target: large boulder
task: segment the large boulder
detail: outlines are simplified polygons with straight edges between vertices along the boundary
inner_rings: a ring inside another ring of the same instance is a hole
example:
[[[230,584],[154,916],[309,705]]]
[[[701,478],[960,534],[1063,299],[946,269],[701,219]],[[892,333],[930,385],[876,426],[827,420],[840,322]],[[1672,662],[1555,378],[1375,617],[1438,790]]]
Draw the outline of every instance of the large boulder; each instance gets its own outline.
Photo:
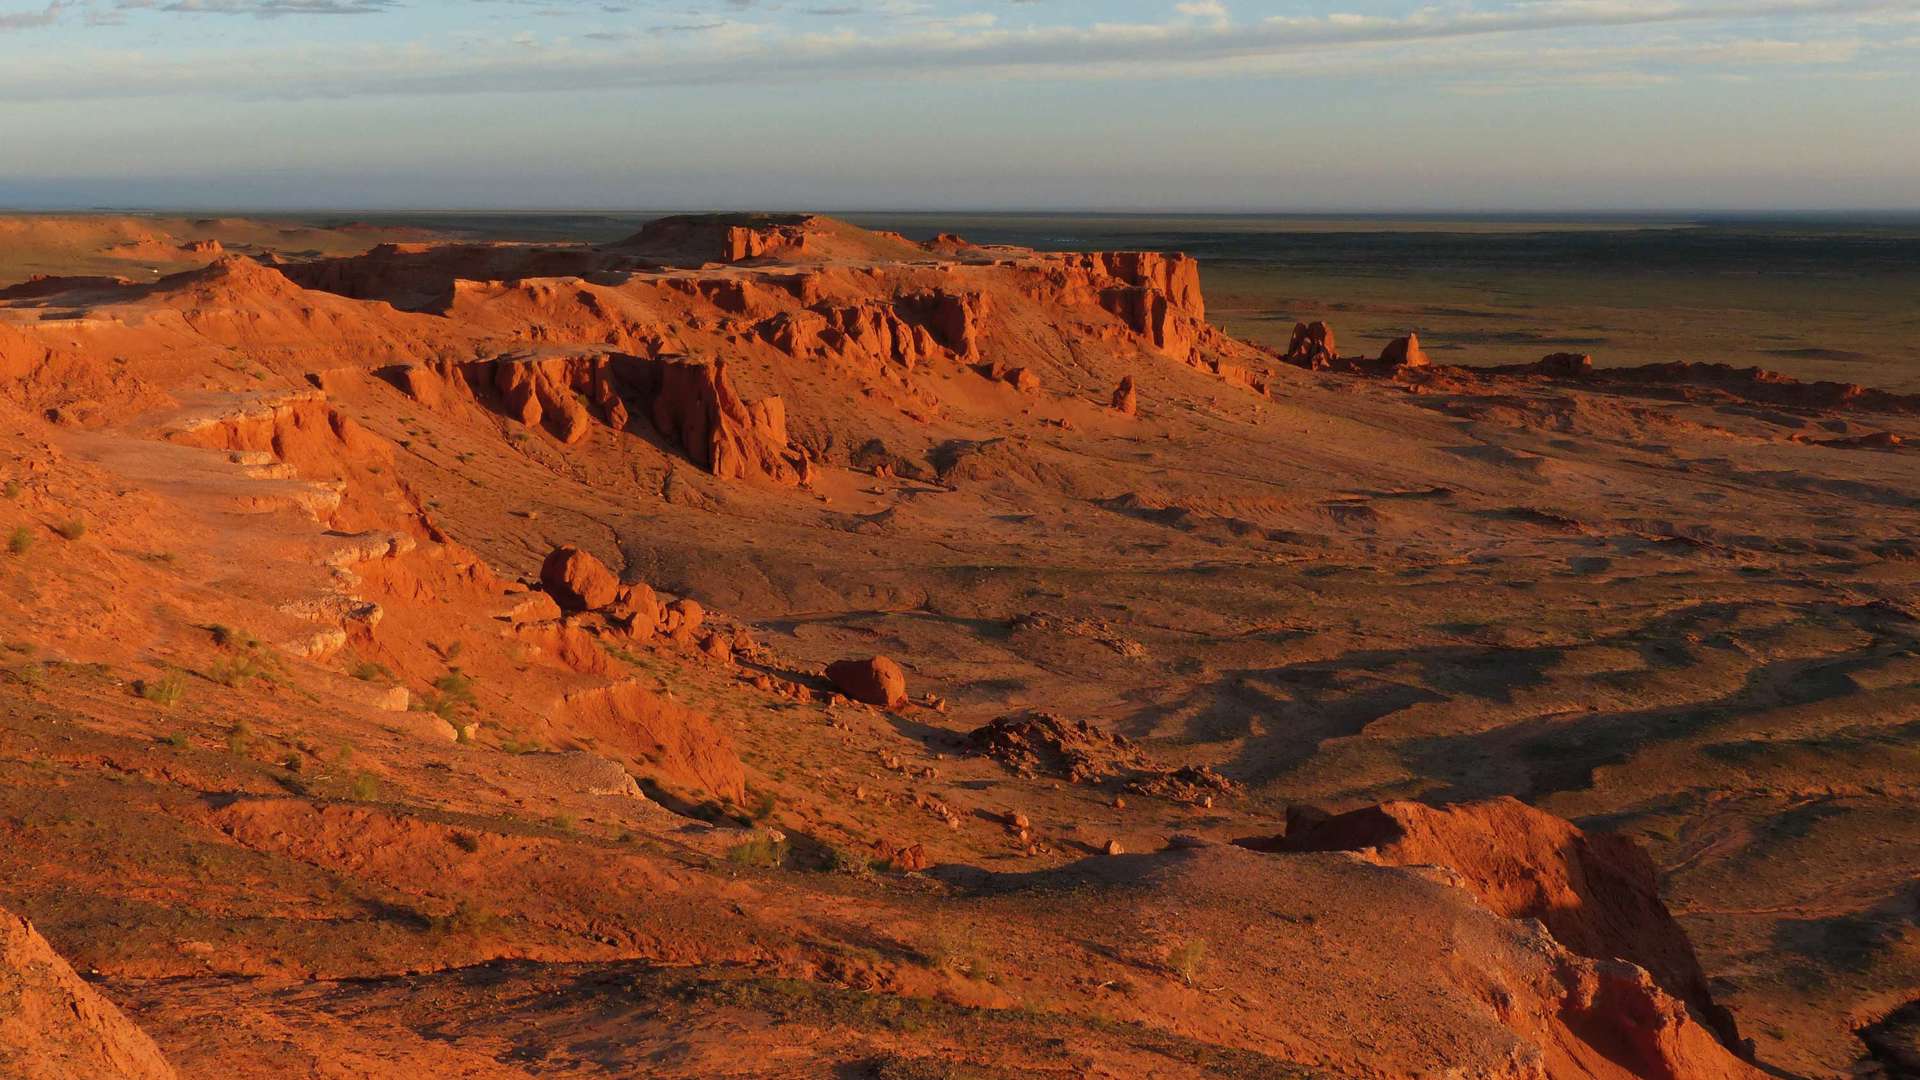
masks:
[[[827,677],[846,696],[856,701],[887,708],[897,708],[908,701],[907,685],[904,673],[895,662],[885,657],[875,657],[867,660],[845,660],[833,663],[826,670]]]
[[[152,1040],[105,998],[83,981],[25,919],[0,909],[0,1077],[17,1080],[173,1080],[176,1075]]]
[[[576,547],[564,546],[554,550],[547,558],[541,570],[541,582],[546,591],[564,611],[577,612],[596,610],[613,603],[620,593],[620,582],[604,563],[592,555]]]

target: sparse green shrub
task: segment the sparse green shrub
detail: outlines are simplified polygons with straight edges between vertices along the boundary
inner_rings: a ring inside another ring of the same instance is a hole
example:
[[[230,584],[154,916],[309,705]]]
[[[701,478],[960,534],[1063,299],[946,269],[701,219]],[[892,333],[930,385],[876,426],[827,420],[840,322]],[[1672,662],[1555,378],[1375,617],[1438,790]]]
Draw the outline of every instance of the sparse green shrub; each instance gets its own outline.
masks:
[[[241,689],[256,679],[268,678],[268,674],[257,660],[252,655],[244,655],[217,662],[209,671],[209,676],[212,680],[229,687]]]
[[[33,545],[35,539],[31,531],[25,525],[15,527],[10,533],[8,543],[8,549],[11,554],[17,556],[25,554]]]
[[[434,934],[444,935],[477,936],[499,929],[503,921],[499,915],[463,898],[456,906],[453,911],[444,916],[437,916],[429,919],[429,927]]]
[[[23,491],[23,485],[16,479],[7,481],[4,487],[4,497],[10,501],[17,500],[21,497]]]
[[[1188,986],[1192,986],[1206,968],[1208,951],[1205,940],[1192,939],[1175,943],[1169,951],[1167,965],[1169,970],[1180,977]]]
[[[379,798],[379,782],[370,772],[362,771],[355,776],[350,786],[350,797],[357,801],[369,802]]]
[[[354,665],[350,672],[351,676],[358,680],[367,682],[380,681],[394,681],[394,674],[383,665],[369,661],[362,660]]]
[[[135,685],[135,689],[139,696],[145,700],[169,708],[179,703],[185,696],[185,681],[176,673],[170,672],[157,678],[140,680]]]
[[[53,530],[62,537],[70,541],[76,541],[82,538],[87,532],[87,524],[81,519],[73,519],[53,525]]]
[[[453,669],[432,684],[436,690],[458,704],[472,704],[474,700],[473,688],[474,680],[457,669]]]
[[[45,669],[41,664],[27,663],[11,669],[7,669],[5,673],[8,679],[30,689],[42,687],[46,680]]]
[[[479,839],[473,834],[454,830],[450,835],[451,842],[463,851],[470,853],[476,853],[480,847]]]
[[[226,743],[229,752],[236,755],[245,755],[250,747],[253,734],[252,726],[243,719],[232,725],[227,734]]]
[[[290,772],[298,773],[304,769],[304,759],[300,753],[290,751],[281,759],[281,765]]]
[[[727,850],[726,857],[729,862],[737,865],[767,868],[777,868],[785,862],[786,844],[769,836],[762,835],[732,846]]]
[[[925,951],[929,963],[935,968],[972,979],[991,980],[996,976],[996,968],[980,937],[971,925],[960,923],[943,923],[937,926]]]
[[[771,792],[760,790],[750,792],[753,801],[748,811],[750,818],[756,822],[762,822],[772,817],[777,808],[777,799]]]
[[[873,861],[867,854],[832,844],[823,844],[819,852],[817,865],[821,872],[864,876],[872,872]]]
[[[190,745],[188,736],[183,732],[176,732],[161,737],[160,742],[175,749],[185,749]]]

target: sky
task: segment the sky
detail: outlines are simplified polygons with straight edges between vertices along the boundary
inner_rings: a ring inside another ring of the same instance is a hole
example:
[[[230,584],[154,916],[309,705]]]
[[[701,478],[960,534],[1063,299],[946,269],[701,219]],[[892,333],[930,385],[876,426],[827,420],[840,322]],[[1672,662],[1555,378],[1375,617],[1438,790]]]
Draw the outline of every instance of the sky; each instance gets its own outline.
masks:
[[[0,205],[30,208],[115,207],[251,209],[1073,209],[1255,212],[1920,209],[1920,0],[744,0],[0,0]]]

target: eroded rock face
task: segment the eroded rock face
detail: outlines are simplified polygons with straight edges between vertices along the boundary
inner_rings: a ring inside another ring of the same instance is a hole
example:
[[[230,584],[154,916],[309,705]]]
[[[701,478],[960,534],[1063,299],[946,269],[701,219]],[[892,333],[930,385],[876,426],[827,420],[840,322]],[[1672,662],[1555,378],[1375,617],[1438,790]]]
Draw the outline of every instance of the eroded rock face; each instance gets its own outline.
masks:
[[[0,1075],[12,1080],[174,1080],[175,1074],[151,1039],[79,977],[24,918],[0,909]]]
[[[1124,376],[1114,393],[1111,402],[1111,408],[1125,416],[1136,416],[1138,409],[1138,397],[1133,375]]]
[[[1290,363],[1316,370],[1328,368],[1339,360],[1335,331],[1326,321],[1316,321],[1312,323],[1301,322],[1296,324],[1287,350],[1283,358]]]
[[[1648,971],[1659,987],[1681,1001],[1730,1048],[1740,1045],[1731,1015],[1713,1002],[1707,980],[1685,934],[1660,899],[1655,865],[1631,839],[1611,834],[1588,834],[1566,821],[1508,797],[1438,808],[1410,802],[1390,803],[1320,820],[1306,814],[1290,815],[1288,832],[1275,846],[1286,851],[1359,851],[1386,865],[1441,865],[1459,873],[1466,887],[1493,911],[1508,917],[1539,919],[1559,942],[1574,953],[1600,961],[1626,960]]]
[[[908,699],[907,685],[904,673],[894,661],[885,657],[874,657],[866,660],[842,660],[829,665],[826,672],[828,679],[843,693],[853,700],[886,708],[895,708],[905,705]]]
[[[799,484],[804,478],[804,464],[790,447],[784,402],[775,396],[748,403],[732,388],[724,363],[665,362],[656,370],[659,379],[650,410],[654,425],[663,437],[678,444],[694,463],[725,479],[761,478],[784,484]]]
[[[778,396],[749,401],[735,391],[723,362],[703,362],[680,357],[653,358],[609,352],[533,357],[510,357],[458,365],[428,365],[391,369],[385,374],[396,386],[427,407],[438,407],[456,386],[489,403],[490,407],[529,427],[541,427],[565,445],[576,445],[599,426],[627,432],[634,417],[645,417],[659,435],[697,465],[726,479],[757,479],[785,485],[805,483],[809,462],[789,441],[785,404]]]
[[[598,558],[576,547],[563,546],[550,553],[541,568],[541,582],[548,595],[565,611],[576,612],[597,610],[613,603],[621,590],[619,579]]]

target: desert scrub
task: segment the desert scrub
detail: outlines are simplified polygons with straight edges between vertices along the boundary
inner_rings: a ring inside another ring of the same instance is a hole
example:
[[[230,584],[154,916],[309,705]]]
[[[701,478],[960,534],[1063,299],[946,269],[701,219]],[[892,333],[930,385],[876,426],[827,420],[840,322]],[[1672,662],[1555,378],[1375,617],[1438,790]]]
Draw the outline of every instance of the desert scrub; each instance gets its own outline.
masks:
[[[244,655],[217,662],[209,671],[209,678],[227,687],[242,688],[257,679],[270,679],[270,675],[254,656]]]
[[[1168,952],[1167,967],[1188,986],[1193,986],[1206,968],[1208,950],[1204,940],[1193,939],[1174,943]]]
[[[16,527],[9,533],[8,549],[11,554],[17,556],[25,554],[33,545],[35,539],[31,531],[25,525]]]
[[[253,730],[250,724],[244,719],[234,723],[227,733],[226,744],[229,753],[241,756],[246,755],[252,743]]]
[[[65,539],[71,541],[77,541],[86,535],[88,527],[84,521],[79,519],[74,519],[53,525],[53,531]]]
[[[499,929],[504,921],[501,916],[463,898],[448,915],[429,917],[429,929],[436,935],[473,937]]]
[[[355,776],[349,787],[350,797],[356,801],[365,802],[373,801],[378,798],[380,791],[378,780],[369,772],[363,771]]]
[[[931,967],[967,978],[990,981],[996,977],[997,971],[991,957],[974,928],[969,925],[950,923],[943,923],[937,926],[923,952]]]
[[[391,671],[383,665],[371,661],[361,660],[350,669],[351,676],[357,680],[366,682],[383,681],[392,682],[395,677]]]
[[[759,836],[730,847],[725,854],[728,862],[738,865],[765,868],[778,868],[785,862],[786,844],[769,836]]]
[[[259,641],[255,636],[245,631],[221,624],[215,624],[207,628],[215,644],[221,648],[251,650],[259,647]]]
[[[23,493],[23,485],[16,479],[7,481],[4,487],[4,495],[7,500],[12,501],[17,501]]]
[[[169,708],[179,703],[185,696],[185,681],[176,673],[170,672],[156,678],[139,680],[135,685],[136,693],[144,700]]]

